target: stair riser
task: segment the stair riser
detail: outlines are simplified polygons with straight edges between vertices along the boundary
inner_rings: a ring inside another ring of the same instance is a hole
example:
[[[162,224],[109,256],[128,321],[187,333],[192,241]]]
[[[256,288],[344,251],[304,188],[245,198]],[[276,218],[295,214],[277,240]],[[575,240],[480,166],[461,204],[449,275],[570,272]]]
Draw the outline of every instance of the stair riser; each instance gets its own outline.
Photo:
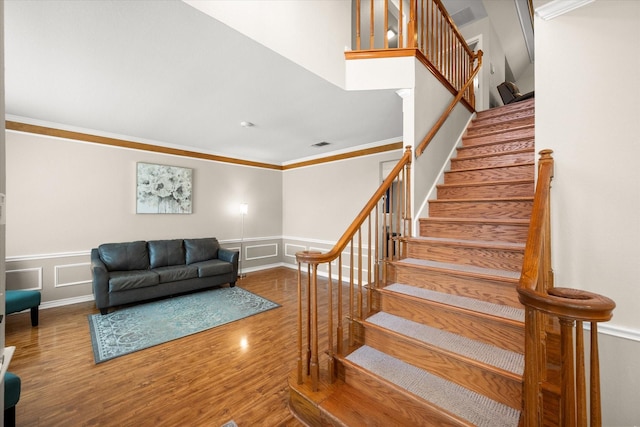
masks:
[[[534,127],[528,127],[485,136],[468,137],[466,136],[462,136],[463,146],[471,146],[495,142],[501,142],[510,141],[515,139],[532,138],[534,137]]]
[[[480,121],[473,121],[471,125],[467,130],[466,135],[470,137],[490,134],[524,126],[534,125],[534,115],[524,117],[506,121],[502,121],[495,123],[483,123]]]
[[[522,268],[524,249],[506,249],[470,247],[461,245],[441,244],[437,242],[409,241],[407,246],[408,250],[408,257],[443,262],[488,268],[519,272]]]
[[[500,198],[523,197],[532,197],[534,193],[534,187],[533,182],[524,182],[526,183],[508,184],[502,184],[463,186],[455,186],[451,187],[443,186],[439,186],[437,190],[437,197],[439,200],[472,198]]]
[[[407,284],[435,291],[474,298],[484,301],[521,308],[516,288],[517,284],[517,279],[487,278],[482,276],[454,274],[446,271],[442,271],[421,267],[409,266],[398,262],[395,266],[395,282]]]
[[[518,180],[532,180],[534,177],[534,164],[526,164],[517,166],[494,168],[463,171],[449,171],[445,173],[444,184],[453,184],[469,182],[497,181]]]
[[[522,152],[491,154],[476,158],[451,159],[451,171],[487,167],[494,167],[507,166],[526,163],[535,162],[534,150]]]
[[[498,224],[467,223],[449,222],[443,222],[426,219],[420,220],[420,235],[426,237],[450,238],[454,239],[475,240],[501,241],[515,243],[523,243],[527,240],[528,226],[524,225]]]
[[[434,217],[463,218],[509,219],[526,219],[530,218],[533,202],[531,201],[485,201],[481,200],[465,201],[448,201],[429,201],[429,216]]]
[[[490,109],[481,111],[477,113],[475,120],[484,120],[489,118],[500,117],[505,117],[515,113],[528,111],[532,114],[534,114],[535,108],[535,103],[533,99],[529,100],[523,101],[505,106]]]
[[[409,396],[393,387],[387,386],[386,382],[381,381],[378,377],[359,369],[353,369],[349,364],[345,364],[345,381],[361,393],[363,399],[367,399],[378,404],[392,405],[399,414],[402,419],[410,419],[413,423],[410,425],[427,425],[453,427],[469,426],[469,424],[461,420],[457,420],[454,416],[446,413],[440,409],[417,397]]]
[[[463,357],[459,357],[430,346],[421,345],[413,340],[396,334],[390,334],[379,328],[366,328],[366,344],[379,350],[438,376],[481,394],[515,409],[521,410],[522,394],[522,378],[515,375],[484,368],[479,363],[474,363]]]
[[[458,148],[456,158],[461,159],[479,155],[503,153],[506,152],[524,150],[533,150],[535,146],[533,138],[526,138],[528,139],[523,139],[505,142],[496,143]]]
[[[433,327],[437,328],[504,349],[524,354],[524,324],[515,325],[497,320],[491,320],[468,311],[456,309],[448,306],[427,301],[417,301],[413,298],[407,297],[400,294],[389,295],[386,291],[382,296],[381,301],[382,311]]]

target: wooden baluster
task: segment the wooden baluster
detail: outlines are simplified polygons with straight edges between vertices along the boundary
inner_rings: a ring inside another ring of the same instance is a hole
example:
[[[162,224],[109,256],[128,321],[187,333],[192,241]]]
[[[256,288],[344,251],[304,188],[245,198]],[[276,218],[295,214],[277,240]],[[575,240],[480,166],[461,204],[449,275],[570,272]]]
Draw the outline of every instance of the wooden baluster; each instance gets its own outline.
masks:
[[[369,15],[370,23],[370,44],[369,49],[375,49],[374,25],[375,20],[374,17],[374,0],[370,0],[370,17]]]
[[[349,346],[351,347],[355,344],[354,337],[354,321],[353,323],[354,315],[354,272],[353,267],[354,261],[353,238],[350,242],[349,267],[349,327]]]
[[[384,29],[383,27],[384,35],[384,49],[388,49],[389,47],[388,39],[387,34],[386,34],[389,29],[388,18],[388,0],[384,0]]]
[[[399,4],[398,26],[398,48],[402,48],[405,47],[404,41],[403,20],[404,13],[403,12],[403,1],[400,1]]]
[[[330,382],[334,382],[336,373],[334,368],[335,366],[334,350],[333,331],[333,282],[332,277],[331,262],[327,263],[328,269],[328,314],[327,323],[328,327],[327,331],[328,341],[328,371]]]
[[[407,46],[409,48],[417,48],[417,20],[416,22],[417,14],[417,0],[410,0],[409,5],[409,19],[407,33],[408,33]]]
[[[374,277],[375,287],[378,288],[380,287],[380,272],[379,255],[380,257],[379,248],[380,241],[379,238],[379,203],[375,205],[374,214],[374,241],[375,239],[374,248]]]
[[[356,0],[356,50],[361,50],[361,0]]]
[[[297,310],[297,341],[298,349],[297,372],[297,383],[302,385],[303,381],[303,355],[302,332],[302,286],[301,279],[302,275],[301,271],[301,262],[298,262],[298,270],[297,293],[298,297]]]
[[[540,385],[541,381],[540,375],[542,371],[540,367],[542,364],[542,356],[539,344],[542,335],[540,325],[541,321],[540,314],[537,310],[529,307],[525,307],[525,364],[523,393],[524,417],[524,427],[538,427],[542,425],[542,405]]]
[[[576,426],[575,393],[575,387],[573,341],[573,328],[574,324],[573,320],[560,318],[561,338],[561,395],[561,422],[563,426]]]
[[[338,319],[337,334],[337,351],[340,356],[344,355],[343,342],[344,342],[343,329],[343,288],[342,271],[343,267],[342,258],[342,253],[338,257],[338,279],[337,283],[338,291],[338,300],[337,315]]]
[[[358,312],[357,310],[358,319],[363,319],[363,301],[362,264],[362,234],[360,228],[357,233],[358,237],[358,257],[357,261],[358,267],[357,273],[358,287],[357,302]]]
[[[598,339],[597,322],[591,322],[591,327],[590,336],[591,340],[590,347],[590,421],[592,427],[601,427],[602,424],[601,411],[600,380],[599,361],[599,350]]]
[[[367,246],[368,244],[367,253],[367,285],[369,286],[369,290],[367,293],[367,297],[369,312],[371,311],[373,301],[372,300],[372,294],[371,290],[374,286],[372,279],[372,270],[373,266],[372,261],[372,217],[370,212],[367,221]]]
[[[306,335],[307,339],[306,346],[306,356],[305,354],[306,363],[305,365],[306,375],[310,375],[311,353],[311,310],[312,312],[311,303],[311,285],[312,277],[311,272],[312,268],[310,263],[307,266],[307,290],[306,319]]]
[[[577,427],[587,427],[586,391],[585,370],[584,340],[583,321],[576,321],[576,347],[575,359],[576,361],[576,389]]]
[[[310,363],[312,388],[313,391],[318,391],[319,387],[319,366],[318,343],[318,323],[317,274],[318,265],[314,263],[312,266],[312,274],[311,287],[309,291],[311,299],[311,328],[310,332],[311,338],[311,365]]]

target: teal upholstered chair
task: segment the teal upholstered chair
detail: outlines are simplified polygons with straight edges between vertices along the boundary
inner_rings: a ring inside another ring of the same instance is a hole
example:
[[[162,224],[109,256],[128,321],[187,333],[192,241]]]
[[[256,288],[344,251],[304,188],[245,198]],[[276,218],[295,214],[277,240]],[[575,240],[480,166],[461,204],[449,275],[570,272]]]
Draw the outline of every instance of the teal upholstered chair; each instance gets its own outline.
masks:
[[[15,427],[15,407],[19,400],[21,389],[21,382],[20,377],[10,372],[6,372],[4,378],[4,427]]]
[[[27,309],[31,309],[31,322],[32,326],[37,326],[39,317],[39,306],[41,302],[41,295],[39,291],[33,290],[7,290],[5,299],[6,305],[6,314],[16,313]]]

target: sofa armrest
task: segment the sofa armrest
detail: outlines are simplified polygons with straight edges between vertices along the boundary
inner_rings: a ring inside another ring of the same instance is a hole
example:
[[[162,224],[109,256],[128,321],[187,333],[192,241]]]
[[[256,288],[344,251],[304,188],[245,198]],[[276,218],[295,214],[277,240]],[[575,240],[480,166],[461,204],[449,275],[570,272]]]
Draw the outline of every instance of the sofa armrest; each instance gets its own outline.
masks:
[[[95,300],[96,306],[99,309],[108,307],[109,274],[106,266],[100,258],[97,249],[95,248],[91,250],[91,260],[92,282],[93,292]]]
[[[237,276],[238,271],[238,267],[239,251],[233,251],[228,249],[220,248],[218,251],[218,259],[228,262],[232,263],[234,271],[234,275]]]

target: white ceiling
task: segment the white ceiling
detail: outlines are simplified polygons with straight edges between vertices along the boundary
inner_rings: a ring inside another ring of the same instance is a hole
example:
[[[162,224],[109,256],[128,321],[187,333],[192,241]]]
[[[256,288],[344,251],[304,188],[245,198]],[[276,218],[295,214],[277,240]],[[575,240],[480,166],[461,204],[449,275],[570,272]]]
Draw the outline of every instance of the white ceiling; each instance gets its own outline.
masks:
[[[400,141],[402,133],[402,99],[393,91],[347,92],[179,0],[151,1],[96,0],[92,1],[28,1],[6,0],[5,8],[5,94],[8,119],[237,158],[280,165],[311,157],[381,142]],[[474,20],[485,17],[480,0],[444,0],[452,13],[471,7]],[[332,144],[319,149],[311,145],[326,140]],[[510,0],[483,0],[493,6]],[[240,127],[242,120],[256,124],[250,128]]]
[[[9,1],[5,2],[5,69],[6,111],[9,119],[17,119],[34,124],[48,124],[67,129],[85,131],[248,160],[277,164],[390,139],[398,142],[402,133],[402,99],[393,91],[346,92],[181,1]],[[332,144],[319,149],[311,145],[326,140]],[[241,128],[240,121],[250,121],[256,125],[251,128]]]

